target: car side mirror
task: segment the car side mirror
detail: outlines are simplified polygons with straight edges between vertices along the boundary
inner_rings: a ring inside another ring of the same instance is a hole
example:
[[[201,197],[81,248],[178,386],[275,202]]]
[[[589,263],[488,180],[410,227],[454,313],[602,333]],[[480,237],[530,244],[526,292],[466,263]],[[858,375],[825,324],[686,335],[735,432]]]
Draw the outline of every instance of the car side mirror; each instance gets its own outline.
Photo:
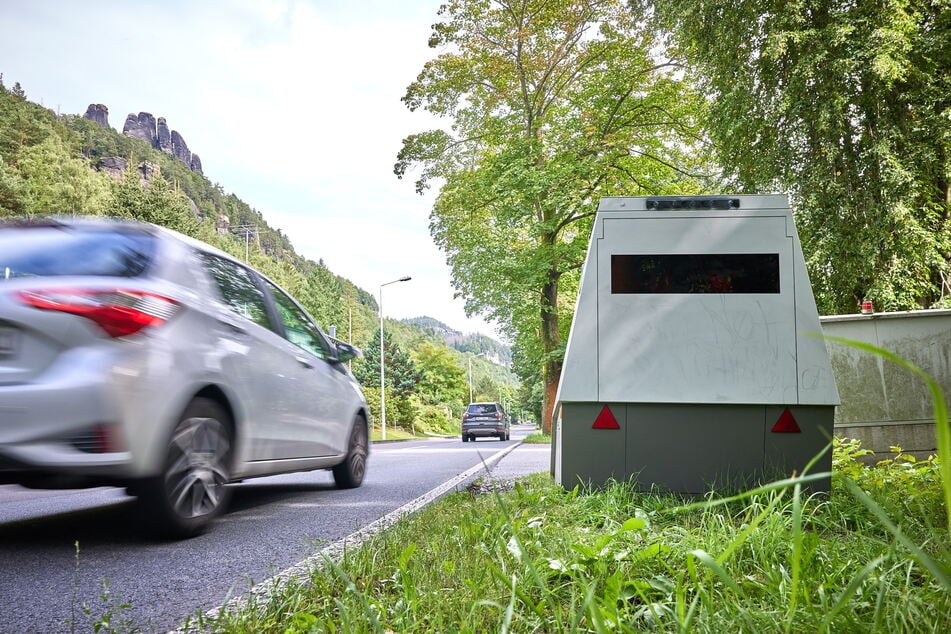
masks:
[[[358,348],[350,344],[340,341],[335,341],[336,353],[337,359],[342,363],[349,361],[353,359],[362,357],[363,355],[362,351]]]

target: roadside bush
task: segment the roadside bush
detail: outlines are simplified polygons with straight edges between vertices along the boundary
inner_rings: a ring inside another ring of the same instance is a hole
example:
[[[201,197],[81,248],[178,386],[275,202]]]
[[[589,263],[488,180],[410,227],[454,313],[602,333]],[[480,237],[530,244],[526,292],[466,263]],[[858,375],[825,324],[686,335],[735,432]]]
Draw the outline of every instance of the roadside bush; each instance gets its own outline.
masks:
[[[460,433],[459,422],[448,412],[445,406],[425,404],[421,404],[418,410],[417,429],[426,432],[438,434],[456,434]]]
[[[894,457],[879,461],[871,467],[861,460],[874,452],[862,448],[860,440],[835,438],[833,442],[833,472],[840,477],[836,479],[833,494],[851,498],[850,494],[844,490],[842,476],[852,481],[874,501],[888,516],[897,519],[904,530],[919,539],[936,526],[940,526],[945,515],[940,460],[934,455],[922,460],[905,453],[898,447],[892,447]],[[871,518],[868,508],[857,502],[853,505],[841,509],[848,519],[867,521]]]
[[[387,424],[400,427],[404,429],[416,432],[421,430],[415,426],[420,417],[420,410],[421,406],[418,399],[414,395],[406,396],[399,396],[394,392],[387,390]]]

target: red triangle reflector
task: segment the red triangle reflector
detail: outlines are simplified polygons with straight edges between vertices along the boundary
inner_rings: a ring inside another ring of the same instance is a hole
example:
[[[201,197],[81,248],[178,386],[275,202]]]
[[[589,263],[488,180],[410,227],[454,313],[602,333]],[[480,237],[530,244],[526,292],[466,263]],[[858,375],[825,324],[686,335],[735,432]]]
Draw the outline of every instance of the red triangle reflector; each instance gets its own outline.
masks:
[[[801,430],[792,414],[788,408],[786,408],[773,427],[771,431],[775,433],[801,433]]]
[[[608,406],[605,405],[596,419],[593,425],[592,429],[621,429],[616,419]]]

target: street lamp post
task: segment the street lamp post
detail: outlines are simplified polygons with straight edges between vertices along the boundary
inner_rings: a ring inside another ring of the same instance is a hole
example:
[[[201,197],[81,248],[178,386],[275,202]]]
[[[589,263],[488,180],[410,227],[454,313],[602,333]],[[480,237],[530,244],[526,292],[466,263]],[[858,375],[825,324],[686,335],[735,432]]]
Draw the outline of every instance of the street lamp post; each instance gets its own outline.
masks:
[[[473,401],[473,393],[472,370],[472,359],[479,357],[484,357],[486,353],[481,353],[479,354],[470,356],[468,360],[469,387],[469,402],[472,403]]]
[[[392,284],[411,280],[411,276],[406,276],[380,285],[379,294],[380,330],[380,388],[381,410],[381,439],[386,440],[386,421],[385,398],[385,381],[384,328],[383,297],[383,287]]]

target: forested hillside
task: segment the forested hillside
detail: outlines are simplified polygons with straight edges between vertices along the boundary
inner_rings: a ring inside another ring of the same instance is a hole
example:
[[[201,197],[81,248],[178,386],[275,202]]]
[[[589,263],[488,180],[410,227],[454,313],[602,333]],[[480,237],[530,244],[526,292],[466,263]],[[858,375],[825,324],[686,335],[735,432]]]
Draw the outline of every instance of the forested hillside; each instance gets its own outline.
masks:
[[[472,333],[464,334],[433,318],[424,316],[401,320],[405,323],[416,325],[434,337],[441,340],[447,345],[458,351],[482,356],[496,363],[507,367],[511,366],[512,356],[510,347],[479,333]]]
[[[91,215],[123,217],[159,224],[203,240],[247,262],[296,296],[323,328],[336,325],[338,337],[366,350],[366,357],[353,363],[354,372],[362,378],[373,413],[379,404],[379,324],[375,296],[332,272],[321,262],[310,261],[296,252],[287,236],[267,224],[261,213],[169,155],[153,149],[148,142],[126,136],[78,115],[59,115],[30,101],[19,82],[7,89],[0,74],[0,216]],[[467,355],[447,347],[439,336],[413,325],[387,321],[387,359],[406,358],[406,373],[415,378],[397,385],[387,376],[388,424],[453,432],[461,410],[468,401]],[[514,377],[505,369],[487,373],[480,358],[472,365],[480,369],[479,391],[487,398],[514,392]],[[125,172],[115,176],[95,168],[113,157],[126,165]],[[377,373],[369,371],[375,353]]]

